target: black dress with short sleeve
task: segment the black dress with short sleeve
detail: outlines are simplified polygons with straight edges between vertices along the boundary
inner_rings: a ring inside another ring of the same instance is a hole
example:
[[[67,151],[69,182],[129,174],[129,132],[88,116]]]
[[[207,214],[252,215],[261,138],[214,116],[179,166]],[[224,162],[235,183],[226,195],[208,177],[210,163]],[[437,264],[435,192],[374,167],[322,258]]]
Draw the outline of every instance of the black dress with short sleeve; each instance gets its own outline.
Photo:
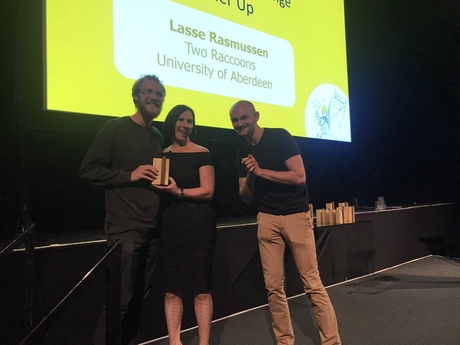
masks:
[[[162,245],[160,259],[160,270],[166,292],[179,292],[186,289],[194,294],[210,292],[212,280],[212,264],[214,247],[216,235],[216,214],[209,201],[180,198],[168,194],[164,196],[165,202],[162,225]],[[199,170],[201,166],[212,165],[212,158],[210,152],[165,152],[164,156],[170,159],[170,175],[176,182],[179,187],[186,189],[200,187]]]

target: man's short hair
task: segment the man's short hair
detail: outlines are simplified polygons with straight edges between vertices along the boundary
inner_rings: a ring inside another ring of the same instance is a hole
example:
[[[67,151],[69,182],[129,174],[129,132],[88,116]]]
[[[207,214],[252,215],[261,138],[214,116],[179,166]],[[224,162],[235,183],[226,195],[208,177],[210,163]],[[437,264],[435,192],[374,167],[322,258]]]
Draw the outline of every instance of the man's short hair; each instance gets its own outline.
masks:
[[[164,86],[156,75],[150,75],[146,74],[148,75],[143,75],[138,79],[135,82],[132,87],[132,94],[133,102],[136,106],[137,108],[137,102],[134,96],[138,96],[140,92],[141,88],[140,87],[143,81],[149,79],[154,81],[160,84],[161,88],[165,96],[166,94],[165,88]]]

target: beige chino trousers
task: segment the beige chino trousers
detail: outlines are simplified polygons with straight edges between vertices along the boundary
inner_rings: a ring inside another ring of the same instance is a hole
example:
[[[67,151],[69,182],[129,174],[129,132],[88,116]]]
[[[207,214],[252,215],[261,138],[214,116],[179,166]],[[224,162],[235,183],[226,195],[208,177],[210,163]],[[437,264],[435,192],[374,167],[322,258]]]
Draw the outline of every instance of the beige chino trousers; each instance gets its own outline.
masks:
[[[275,215],[259,212],[257,216],[259,248],[266,288],[268,292],[268,303],[272,318],[272,325],[278,345],[294,345],[295,340],[285,290],[284,256],[286,243],[288,245],[293,256],[307,296],[311,302],[314,316],[316,320],[322,344],[327,345],[336,345],[341,344],[335,312],[326,290],[323,285],[319,274],[313,228],[308,213],[299,213],[288,215]]]

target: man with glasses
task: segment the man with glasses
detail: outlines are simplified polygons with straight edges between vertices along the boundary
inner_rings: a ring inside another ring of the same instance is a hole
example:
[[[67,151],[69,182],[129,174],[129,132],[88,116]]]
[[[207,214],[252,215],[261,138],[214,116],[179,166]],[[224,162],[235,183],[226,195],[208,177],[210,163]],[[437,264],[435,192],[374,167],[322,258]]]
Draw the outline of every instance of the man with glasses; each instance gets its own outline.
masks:
[[[118,239],[121,240],[122,255],[121,274],[121,344],[135,344],[139,326],[143,300],[152,284],[152,280],[158,257],[160,234],[158,219],[160,204],[159,194],[150,185],[158,176],[158,170],[152,166],[153,158],[160,157],[163,140],[161,133],[152,125],[153,120],[161,113],[165,96],[165,89],[156,75],[145,75],[138,79],[132,87],[132,98],[137,111],[133,115],[112,119],[103,125],[82,163],[80,169],[80,176],[94,184],[105,188],[105,206],[106,210],[105,229],[108,246]],[[94,344],[105,344],[105,326],[106,318],[104,310],[100,318],[95,335]]]

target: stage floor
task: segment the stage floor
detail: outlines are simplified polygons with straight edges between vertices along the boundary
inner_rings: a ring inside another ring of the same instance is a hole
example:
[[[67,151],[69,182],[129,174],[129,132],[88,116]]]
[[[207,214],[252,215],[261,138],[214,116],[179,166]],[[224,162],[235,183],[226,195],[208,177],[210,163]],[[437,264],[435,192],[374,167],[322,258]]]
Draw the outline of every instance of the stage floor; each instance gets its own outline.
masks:
[[[327,288],[329,294],[336,311],[343,345],[439,345],[454,345],[459,343],[460,331],[458,324],[458,312],[460,308],[460,259],[431,255],[362,277],[342,283]],[[213,322],[210,345],[263,345],[276,344],[271,327],[271,320],[268,307],[266,305],[233,315]],[[313,320],[309,303],[305,295],[290,297],[289,302],[296,339],[296,344],[309,345],[320,345],[320,339]],[[198,345],[197,329],[193,328],[182,332],[182,345]],[[168,338],[162,338],[142,343],[146,345],[168,345]]]

